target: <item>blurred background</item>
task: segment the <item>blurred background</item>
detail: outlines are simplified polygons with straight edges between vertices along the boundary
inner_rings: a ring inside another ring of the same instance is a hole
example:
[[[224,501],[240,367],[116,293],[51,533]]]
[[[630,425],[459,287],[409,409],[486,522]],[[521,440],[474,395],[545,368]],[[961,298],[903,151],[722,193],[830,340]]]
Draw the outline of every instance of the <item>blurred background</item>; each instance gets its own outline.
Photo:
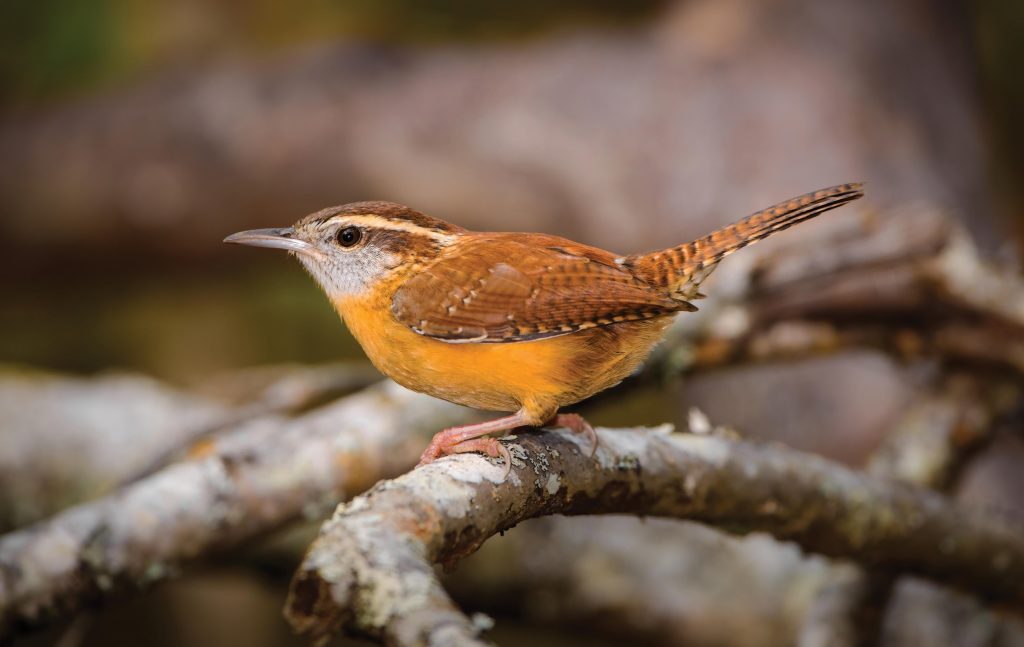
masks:
[[[285,225],[326,206],[371,198],[396,201],[471,228],[546,231],[627,254],[683,242],[765,206],[814,189],[848,181],[867,181],[868,198],[847,209],[886,213],[912,204],[942,211],[961,221],[992,260],[1017,263],[1024,205],[1024,4],[1016,0],[768,0],[511,1],[313,0],[285,3],[260,0],[7,0],[0,5],[0,351],[5,389],[48,372],[89,379],[119,372],[141,373],[190,393],[237,369],[271,364],[363,361],[363,355],[311,280],[285,255],[224,246],[220,239],[239,229]],[[722,371],[594,413],[596,423],[633,425],[682,420],[695,403],[717,422],[856,465],[863,461],[910,398],[912,377],[880,354],[858,352],[810,361]],[[278,645],[295,642],[279,617],[289,565],[253,570],[229,566],[212,567],[106,611],[83,634],[87,643]],[[1019,436],[1002,439],[964,478],[961,496],[1022,510]],[[542,643],[575,644],[579,637],[530,627],[522,608],[504,622],[504,644]],[[0,417],[0,455],[16,418],[8,408]],[[696,644],[726,644],[721,634],[697,632]],[[32,521],[27,513],[7,524]]]

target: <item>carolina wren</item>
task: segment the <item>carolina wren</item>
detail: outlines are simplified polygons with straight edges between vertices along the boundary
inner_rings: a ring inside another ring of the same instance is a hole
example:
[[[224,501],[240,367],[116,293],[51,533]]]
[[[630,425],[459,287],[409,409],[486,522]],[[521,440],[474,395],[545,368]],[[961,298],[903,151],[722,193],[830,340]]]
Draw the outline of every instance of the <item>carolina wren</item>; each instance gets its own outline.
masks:
[[[321,286],[374,365],[385,374],[410,389],[470,407],[516,413],[485,422],[449,428],[436,434],[421,457],[421,465],[447,454],[478,451],[512,464],[508,450],[489,434],[524,426],[564,426],[589,436],[596,447],[594,430],[580,416],[557,411],[620,382],[640,365],[678,312],[697,310],[691,301],[701,298],[698,287],[723,257],[749,244],[863,196],[861,184],[846,184],[803,195],[759,212],[692,242],[651,253],[623,256],[555,236],[535,233],[491,233],[470,231],[392,202],[362,202],[328,208],[303,218],[292,227],[243,231],[227,237],[224,242],[283,249],[295,255]]]

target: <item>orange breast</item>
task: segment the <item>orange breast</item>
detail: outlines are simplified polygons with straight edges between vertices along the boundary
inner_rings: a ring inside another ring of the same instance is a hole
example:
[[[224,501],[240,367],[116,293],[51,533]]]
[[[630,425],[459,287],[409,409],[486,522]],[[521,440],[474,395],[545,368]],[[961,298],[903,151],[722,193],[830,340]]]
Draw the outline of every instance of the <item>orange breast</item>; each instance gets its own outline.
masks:
[[[534,341],[506,343],[448,343],[420,335],[393,319],[386,299],[346,300],[334,304],[370,359],[379,370],[407,388],[470,407],[498,411],[514,411],[523,408],[545,421],[561,407],[577,402],[617,383],[630,374],[646,357],[672,319],[672,315],[649,320],[622,323]]]

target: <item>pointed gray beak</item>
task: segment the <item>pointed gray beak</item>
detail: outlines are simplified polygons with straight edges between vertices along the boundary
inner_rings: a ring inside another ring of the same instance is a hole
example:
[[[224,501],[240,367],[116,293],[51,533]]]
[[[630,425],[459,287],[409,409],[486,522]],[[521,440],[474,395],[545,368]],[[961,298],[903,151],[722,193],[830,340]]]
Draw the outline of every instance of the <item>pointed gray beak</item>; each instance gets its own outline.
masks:
[[[225,238],[223,242],[253,246],[280,249],[301,253],[311,253],[315,251],[315,247],[304,241],[294,238],[294,228],[288,227],[286,228],[276,228],[249,230],[235,233]]]

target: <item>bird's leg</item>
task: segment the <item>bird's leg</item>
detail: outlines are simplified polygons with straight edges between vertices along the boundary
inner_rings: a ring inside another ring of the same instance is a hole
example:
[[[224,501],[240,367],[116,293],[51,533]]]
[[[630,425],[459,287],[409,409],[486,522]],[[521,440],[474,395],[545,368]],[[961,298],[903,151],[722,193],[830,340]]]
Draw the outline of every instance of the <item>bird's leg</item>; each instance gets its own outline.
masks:
[[[435,435],[421,456],[418,466],[427,464],[445,455],[478,451],[493,457],[502,457],[506,464],[506,472],[511,469],[511,456],[507,448],[500,444],[497,439],[490,437],[481,437],[494,432],[505,431],[536,422],[521,410],[515,414],[480,423],[452,427],[444,430]]]
[[[587,438],[591,444],[591,448],[589,454],[592,458],[595,453],[598,445],[598,436],[593,428],[581,415],[573,413],[561,413],[556,415],[543,426],[559,427],[563,427],[568,429],[574,433],[581,434]]]

